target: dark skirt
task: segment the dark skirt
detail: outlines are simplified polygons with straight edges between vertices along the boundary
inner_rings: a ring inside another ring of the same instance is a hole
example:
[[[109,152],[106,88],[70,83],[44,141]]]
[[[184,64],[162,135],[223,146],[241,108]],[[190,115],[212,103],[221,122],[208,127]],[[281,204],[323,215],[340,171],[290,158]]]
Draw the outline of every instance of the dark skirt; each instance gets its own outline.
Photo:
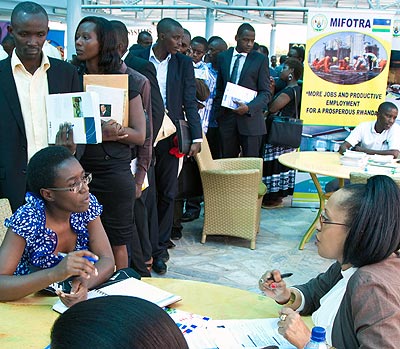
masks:
[[[102,144],[92,145],[87,145],[84,153],[80,161],[85,171],[93,173],[93,179],[90,185],[90,192],[96,196],[103,208],[101,219],[106,232],[112,246],[124,245],[130,243],[133,237],[134,222],[133,213],[135,194],[135,183],[130,168],[131,155],[130,146],[116,142],[106,142]]]
[[[265,143],[263,157],[263,182],[267,187],[267,193],[264,197],[264,202],[269,200],[273,201],[293,194],[295,183],[295,170],[289,168],[278,162],[278,157],[282,154],[295,151],[295,149],[270,145]]]

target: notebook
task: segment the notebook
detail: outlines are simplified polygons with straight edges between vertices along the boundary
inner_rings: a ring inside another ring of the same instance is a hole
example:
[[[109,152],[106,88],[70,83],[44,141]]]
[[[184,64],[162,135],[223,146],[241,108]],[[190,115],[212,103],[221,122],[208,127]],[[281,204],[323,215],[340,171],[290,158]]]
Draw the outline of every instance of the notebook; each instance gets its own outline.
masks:
[[[129,278],[99,289],[95,289],[88,292],[88,299],[112,295],[132,296],[147,300],[161,307],[164,307],[179,301],[183,299],[180,296],[173,294],[134,278]],[[59,299],[54,305],[52,309],[60,313],[65,312],[68,308]]]
[[[189,154],[192,142],[191,133],[188,122],[185,120],[175,120],[174,123],[176,127],[176,129],[178,145],[179,152],[183,154]]]

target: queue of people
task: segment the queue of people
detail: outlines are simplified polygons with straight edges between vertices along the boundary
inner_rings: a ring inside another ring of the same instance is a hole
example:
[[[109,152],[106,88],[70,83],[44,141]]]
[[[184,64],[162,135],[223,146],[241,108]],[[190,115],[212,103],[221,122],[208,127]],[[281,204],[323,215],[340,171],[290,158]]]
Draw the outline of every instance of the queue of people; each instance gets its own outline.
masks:
[[[170,238],[179,239],[182,235],[174,223],[175,198],[178,194],[178,177],[179,159],[169,151],[174,145],[174,135],[153,144],[165,114],[172,120],[188,119],[193,141],[188,157],[193,157],[201,148],[203,133],[207,136],[214,158],[262,155],[266,130],[263,113],[271,99],[267,49],[255,43],[255,29],[248,23],[240,24],[235,38],[237,47],[229,49],[222,38],[215,36],[207,40],[201,37],[191,38],[191,34],[172,18],[164,18],[157,24],[157,42],[151,43],[148,39],[150,33],[144,32],[139,36],[139,46],[131,47],[125,61],[121,59],[128,50],[127,29],[123,23],[94,16],[84,17],[76,29],[75,40],[76,54],[70,64],[58,59],[49,58],[43,52],[48,26],[48,15],[40,5],[28,1],[16,6],[11,17],[10,33],[15,45],[12,55],[2,61],[4,78],[9,88],[0,97],[5,103],[2,132],[2,140],[12,151],[3,150],[0,166],[5,172],[0,195],[9,199],[14,213],[23,204],[26,190],[26,167],[31,157],[39,150],[47,146],[46,126],[44,100],[48,93],[78,92],[83,90],[83,74],[112,74],[127,73],[129,77],[129,125],[125,127],[113,121],[102,123],[103,143],[96,145],[75,145],[67,124],[60,127],[57,142],[71,151],[86,170],[94,175],[89,188],[104,208],[101,218],[112,247],[117,269],[131,266],[143,276],[150,276],[150,269],[162,275],[167,271],[168,249],[175,245]],[[227,81],[257,90],[257,97],[247,105],[242,103],[234,110],[220,106]],[[199,216],[202,198],[188,198],[182,221],[191,221]],[[196,87],[204,85],[208,92],[203,102],[196,98]],[[138,172],[133,179],[129,165],[133,157],[138,161]],[[147,173],[150,187],[142,193],[141,188]],[[28,31],[34,42],[27,42],[19,33]],[[101,105],[100,110],[105,115],[107,108]],[[29,89],[30,84],[34,84],[38,88]],[[30,74],[29,79],[23,79],[26,73]]]
[[[4,106],[0,121],[0,196],[10,199],[13,214],[5,223],[8,229],[0,250],[0,301],[14,300],[41,290],[51,283],[71,279],[71,293],[57,292],[64,305],[71,306],[87,298],[87,291],[108,280],[115,270],[132,266],[141,276],[150,276],[151,269],[159,274],[167,273],[168,249],[175,246],[171,239],[182,238],[182,230],[175,231],[176,198],[179,193],[179,157],[171,150],[175,145],[175,134],[154,143],[165,116],[173,121],[187,119],[193,140],[187,157],[194,157],[201,149],[204,134],[207,138],[214,158],[248,156],[264,158],[264,180],[268,190],[263,202],[265,207],[274,207],[282,203],[282,198],[293,193],[295,173],[276,162],[278,155],[295,150],[266,144],[265,113],[296,116],[300,103],[304,50],[298,46],[290,48],[287,59],[277,66],[275,57],[271,64],[275,78],[269,76],[268,49],[255,43],[255,30],[248,22],[240,25],[235,36],[236,46],[228,49],[226,42],[218,36],[209,38],[193,37],[173,18],[162,18],[157,25],[157,41],[152,43],[147,32],[143,32],[137,46],[131,48],[127,57],[122,60],[128,49],[128,31],[123,23],[95,16],[84,17],[75,31],[76,56],[71,63],[49,57],[43,53],[48,27],[48,15],[41,5],[28,1],[17,4],[12,12],[9,32],[15,46],[10,56],[0,61],[0,103]],[[400,241],[399,222],[400,193],[393,181],[382,175],[370,179],[366,185],[347,186],[333,194],[317,226],[317,245],[320,256],[337,260],[328,271],[304,285],[288,288],[277,270],[265,272],[259,286],[263,292],[284,306],[278,331],[298,348],[304,348],[311,334],[298,314],[313,314],[314,322],[328,329],[328,341],[338,348],[363,347],[394,347],[392,321],[398,321],[399,285],[394,275],[390,283],[382,274],[398,275]],[[129,123],[125,127],[114,121],[102,122],[102,143],[94,145],[75,145],[72,132],[67,124],[60,125],[56,146],[48,147],[45,99],[47,94],[83,91],[84,74],[129,74]],[[341,148],[341,152],[351,147],[369,153],[399,155],[398,137],[389,138],[386,149],[374,150],[374,136],[380,143],[383,136],[398,131],[393,124],[398,112],[395,106],[387,102],[379,106],[377,122],[356,128]],[[248,104],[238,101],[236,109],[224,108],[222,101],[228,82],[258,91],[256,98]],[[179,221],[189,221],[199,217],[201,197],[187,198],[185,214],[180,207]],[[68,310],[53,327],[54,347],[58,347],[60,327],[74,325],[74,312]],[[160,331],[170,331],[172,347],[186,348],[186,344],[166,320]],[[136,306],[150,313],[149,305],[132,303],[132,315],[144,325],[131,331],[147,331],[144,320],[134,310]],[[89,305],[104,302],[99,300],[72,307],[76,313],[90,311]],[[367,300],[371,296],[383,310],[377,313]],[[136,176],[131,174],[130,163],[135,158],[138,164]],[[149,187],[142,192],[142,184],[147,173]]]

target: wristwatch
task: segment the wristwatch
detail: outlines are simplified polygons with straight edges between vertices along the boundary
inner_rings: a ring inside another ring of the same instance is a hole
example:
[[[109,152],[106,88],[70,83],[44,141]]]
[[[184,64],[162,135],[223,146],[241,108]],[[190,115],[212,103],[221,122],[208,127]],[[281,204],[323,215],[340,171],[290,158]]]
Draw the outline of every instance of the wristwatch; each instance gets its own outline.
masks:
[[[291,291],[290,293],[290,297],[288,301],[285,303],[280,303],[276,301],[279,305],[288,306],[292,305],[295,301],[296,299],[296,295],[295,293]]]

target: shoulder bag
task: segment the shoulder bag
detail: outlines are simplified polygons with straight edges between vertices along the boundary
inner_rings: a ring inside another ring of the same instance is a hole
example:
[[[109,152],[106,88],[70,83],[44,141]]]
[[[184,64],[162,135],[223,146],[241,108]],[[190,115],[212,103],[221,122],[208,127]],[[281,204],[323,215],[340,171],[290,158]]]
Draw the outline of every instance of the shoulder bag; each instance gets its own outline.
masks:
[[[302,134],[303,125],[303,121],[299,118],[298,113],[298,109],[297,96],[296,89],[294,89],[295,103],[296,117],[291,117],[279,115],[277,116],[269,116],[267,119],[267,143],[276,146],[288,147],[293,148],[297,148],[300,146]]]

